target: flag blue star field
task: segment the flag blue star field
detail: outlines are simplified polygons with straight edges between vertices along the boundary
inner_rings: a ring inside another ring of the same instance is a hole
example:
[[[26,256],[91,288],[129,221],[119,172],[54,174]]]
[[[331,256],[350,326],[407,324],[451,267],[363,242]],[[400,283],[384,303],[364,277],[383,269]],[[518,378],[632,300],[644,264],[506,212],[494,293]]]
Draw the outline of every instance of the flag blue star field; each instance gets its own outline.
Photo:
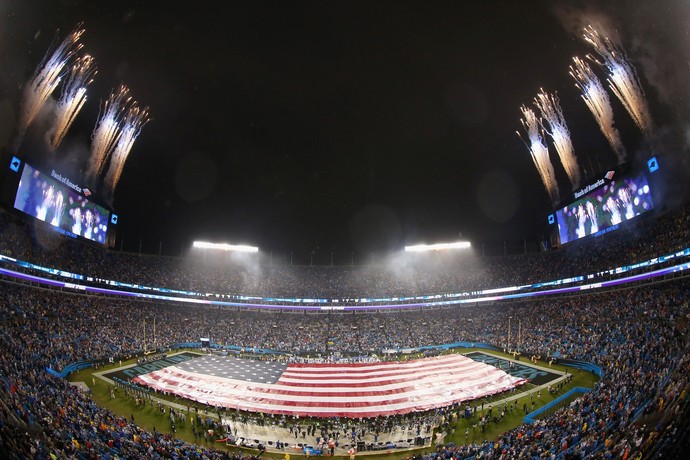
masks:
[[[334,416],[355,418],[408,413],[427,410],[498,393],[523,384],[527,380],[514,377],[497,368],[457,354],[398,362],[386,362],[339,364],[282,363],[240,359],[235,357],[208,355],[138,376],[133,381],[142,385],[216,407],[223,407],[264,413],[324,417]]]

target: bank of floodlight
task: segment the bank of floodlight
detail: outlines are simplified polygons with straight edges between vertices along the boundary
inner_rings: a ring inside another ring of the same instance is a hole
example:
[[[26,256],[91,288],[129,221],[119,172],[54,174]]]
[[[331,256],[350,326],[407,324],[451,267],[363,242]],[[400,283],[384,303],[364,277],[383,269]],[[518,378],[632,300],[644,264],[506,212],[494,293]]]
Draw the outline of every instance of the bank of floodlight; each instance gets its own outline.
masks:
[[[471,247],[471,243],[466,241],[460,241],[461,242],[431,244],[429,245],[424,244],[408,246],[404,247],[406,252],[422,252],[433,251],[446,250],[463,249],[467,249]]]
[[[214,243],[208,242],[196,241],[192,244],[194,248],[207,249],[230,252],[236,252],[257,253],[260,248],[246,245],[235,245],[224,243]]]

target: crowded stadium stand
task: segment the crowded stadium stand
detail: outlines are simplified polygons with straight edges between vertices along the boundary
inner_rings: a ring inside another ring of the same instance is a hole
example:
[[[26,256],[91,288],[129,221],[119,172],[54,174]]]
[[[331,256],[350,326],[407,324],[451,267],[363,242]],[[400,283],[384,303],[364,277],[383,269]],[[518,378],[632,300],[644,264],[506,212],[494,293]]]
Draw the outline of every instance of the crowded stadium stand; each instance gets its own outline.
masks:
[[[41,229],[4,212],[0,214],[0,267],[2,275],[0,308],[0,450],[10,458],[241,458],[262,456],[265,446],[244,444],[260,452],[216,448],[213,440],[233,434],[220,420],[244,417],[265,424],[263,413],[232,415],[210,406],[200,410],[217,414],[194,443],[175,437],[175,409],[170,409],[171,429],[148,430],[136,424],[134,413],[129,419],[95,403],[88,392],[69,382],[69,374],[82,368],[100,368],[136,357],[140,365],[187,348],[245,355],[263,361],[350,363],[397,359],[411,351],[427,357],[440,356],[455,346],[507,351],[518,350],[522,359],[569,364],[572,373],[593,372],[600,378],[591,390],[569,394],[560,406],[525,419],[523,423],[494,438],[475,437],[466,443],[430,443],[399,457],[420,459],[595,458],[681,458],[690,433],[688,328],[689,318],[690,207],[686,204],[603,236],[550,251],[490,257],[477,254],[408,259],[370,266],[295,266],[212,258],[191,254],[178,258],[124,253],[92,246]],[[384,417],[312,420],[310,439],[322,440],[334,431],[344,434],[362,455],[364,432],[388,433],[400,426],[420,427],[412,438],[452,429],[448,422],[462,405],[454,405]],[[154,405],[151,390],[125,377],[114,381],[113,393]],[[288,419],[286,429],[297,430],[298,424]],[[188,406],[177,411],[183,415],[193,411]],[[327,454],[315,448],[308,455]],[[277,444],[271,450],[284,454]]]

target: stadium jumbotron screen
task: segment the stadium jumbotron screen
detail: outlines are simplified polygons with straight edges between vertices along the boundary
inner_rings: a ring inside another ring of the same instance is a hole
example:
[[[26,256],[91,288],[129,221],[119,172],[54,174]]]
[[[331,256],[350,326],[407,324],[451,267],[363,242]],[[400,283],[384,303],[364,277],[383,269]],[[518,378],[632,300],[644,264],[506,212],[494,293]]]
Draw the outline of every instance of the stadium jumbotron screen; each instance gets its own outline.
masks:
[[[90,201],[63,183],[37,170],[25,163],[23,171],[17,189],[14,207],[20,211],[46,223],[59,232],[74,238],[79,237],[102,244],[106,244],[110,211],[105,208]]]
[[[558,234],[560,245],[593,235],[599,235],[616,228],[622,223],[633,219],[640,215],[653,209],[653,201],[646,175],[641,172],[635,176],[625,177],[612,181],[607,177],[601,179],[588,187],[592,191],[567,206],[557,210],[555,214],[558,227]]]

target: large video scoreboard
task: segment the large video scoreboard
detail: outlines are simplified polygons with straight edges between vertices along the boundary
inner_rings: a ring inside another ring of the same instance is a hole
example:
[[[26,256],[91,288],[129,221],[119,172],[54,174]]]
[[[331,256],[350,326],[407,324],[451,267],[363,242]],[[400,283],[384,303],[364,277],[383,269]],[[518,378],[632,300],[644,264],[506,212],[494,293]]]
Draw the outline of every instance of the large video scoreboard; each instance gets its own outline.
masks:
[[[111,248],[115,240],[115,233],[118,217],[111,209],[95,201],[92,192],[71,178],[53,169],[49,173],[42,171],[23,161],[16,156],[12,156],[8,168],[5,172],[2,190],[2,203],[5,208],[32,220],[68,237],[84,240]]]
[[[624,168],[609,170],[581,189],[574,192],[572,200],[566,205],[558,209],[548,217],[554,243],[562,245],[591,236],[598,236],[618,228],[622,225],[654,209],[654,200],[647,174],[655,172],[659,167],[654,157],[648,164],[648,170],[629,171]]]

